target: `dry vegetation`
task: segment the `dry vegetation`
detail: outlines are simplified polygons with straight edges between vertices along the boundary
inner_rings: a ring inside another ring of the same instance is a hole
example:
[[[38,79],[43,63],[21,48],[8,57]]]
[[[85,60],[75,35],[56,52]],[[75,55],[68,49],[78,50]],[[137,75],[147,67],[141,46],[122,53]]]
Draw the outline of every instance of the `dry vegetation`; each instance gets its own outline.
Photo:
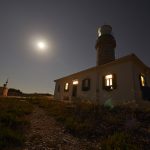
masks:
[[[22,101],[18,99],[12,98],[0,98],[0,149],[10,149],[8,148],[14,149],[23,145],[25,140],[25,139],[24,135],[27,128],[29,128],[30,122],[29,123],[26,119],[26,116],[32,112],[32,105],[26,102],[27,101]]]
[[[83,139],[87,139],[91,141],[101,141],[101,149],[104,150],[149,150],[150,148],[150,104],[141,104],[138,106],[134,104],[130,105],[113,107],[115,108],[101,106],[97,104],[91,104],[83,102],[67,103],[40,98],[29,98],[24,101],[17,99],[0,99],[0,149],[11,148],[19,146],[23,146],[25,140],[24,136],[26,131],[30,126],[30,122],[26,120],[26,116],[32,112],[33,105],[36,105],[45,110],[47,114],[53,117],[60,123],[64,126],[67,132],[78,138]]]
[[[112,109],[108,107],[108,108],[94,104],[82,103],[83,102],[73,103],[65,103],[47,100],[45,99],[39,100],[41,99],[33,99],[29,101],[38,105],[43,108],[47,111],[49,115],[53,116],[59,122],[63,124],[68,132],[77,137],[82,138],[87,138],[91,140],[101,139],[101,148],[104,150],[142,150],[149,150],[150,148],[150,107],[144,107],[140,108],[140,107],[134,104],[125,106],[119,106]]]

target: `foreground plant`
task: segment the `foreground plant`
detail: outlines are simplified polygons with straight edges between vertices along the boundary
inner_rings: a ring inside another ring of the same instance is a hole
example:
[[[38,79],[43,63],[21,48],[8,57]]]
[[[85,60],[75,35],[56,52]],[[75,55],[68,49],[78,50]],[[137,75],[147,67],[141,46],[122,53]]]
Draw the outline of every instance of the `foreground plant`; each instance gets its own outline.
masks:
[[[11,147],[11,148],[21,146],[23,145],[25,139],[24,135],[25,133],[25,129],[30,126],[29,125],[30,123],[25,119],[26,117],[26,115],[30,114],[32,111],[32,105],[26,102],[19,99],[11,98],[4,98],[6,99],[1,98],[0,101],[0,149],[8,148]]]
[[[141,108],[141,105],[135,107],[134,104],[127,106],[117,106],[112,108],[96,104],[82,102],[66,103],[58,101],[54,101],[46,99],[37,99],[35,100],[31,100],[30,102],[34,103],[40,107],[46,110],[49,115],[54,117],[56,120],[64,125],[66,129],[66,131],[79,138],[88,138],[92,140],[100,139],[102,142],[102,148],[105,150],[113,149],[116,150],[138,150],[137,146],[141,148],[139,149],[149,150],[150,137],[149,126],[150,115],[150,111],[149,107],[144,108],[146,109]]]

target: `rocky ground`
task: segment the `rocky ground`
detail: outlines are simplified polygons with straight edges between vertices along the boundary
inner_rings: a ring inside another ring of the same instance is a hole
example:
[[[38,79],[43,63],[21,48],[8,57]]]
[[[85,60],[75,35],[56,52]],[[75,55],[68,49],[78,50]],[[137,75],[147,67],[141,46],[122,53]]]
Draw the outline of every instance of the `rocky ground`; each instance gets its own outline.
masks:
[[[85,139],[81,139],[74,137],[65,131],[64,127],[55,121],[55,119],[47,115],[45,111],[43,109],[36,106],[34,106],[34,110],[33,112],[29,117],[31,123],[31,127],[29,131],[27,132],[26,137],[27,139],[25,143],[25,148],[22,150],[89,150],[97,150],[101,149],[100,142],[98,141],[92,141]]]

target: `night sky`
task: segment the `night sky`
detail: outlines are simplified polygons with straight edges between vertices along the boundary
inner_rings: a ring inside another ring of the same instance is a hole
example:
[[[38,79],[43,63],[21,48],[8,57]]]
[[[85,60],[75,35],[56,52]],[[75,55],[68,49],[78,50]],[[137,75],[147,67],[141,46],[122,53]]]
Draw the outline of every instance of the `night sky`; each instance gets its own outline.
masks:
[[[150,66],[150,4],[149,0],[0,0],[0,86],[3,85],[7,78],[9,78],[9,82],[8,87],[19,89],[25,92],[31,93],[32,92],[45,92],[53,93],[54,89],[54,80],[67,75],[92,67],[96,65],[96,55],[95,44],[97,37],[97,31],[98,27],[104,24],[110,24],[113,29],[113,34],[117,41],[116,58],[124,56],[131,53],[135,53],[146,65]],[[40,39],[46,41],[48,46],[47,52],[43,53],[37,52],[33,42]]]

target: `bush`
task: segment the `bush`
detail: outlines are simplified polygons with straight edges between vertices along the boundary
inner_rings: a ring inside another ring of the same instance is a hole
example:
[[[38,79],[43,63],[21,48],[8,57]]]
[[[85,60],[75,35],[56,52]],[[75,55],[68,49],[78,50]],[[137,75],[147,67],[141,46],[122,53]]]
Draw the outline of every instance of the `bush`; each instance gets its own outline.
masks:
[[[136,145],[140,145],[140,149],[148,149],[148,144],[150,141],[149,127],[150,113],[149,109],[141,109],[140,107],[136,107],[131,105],[127,106],[117,106],[113,108],[105,107],[98,104],[87,103],[82,101],[78,102],[70,103],[65,103],[60,101],[56,101],[45,99],[36,99],[36,104],[45,109],[49,115],[55,117],[55,119],[63,124],[68,132],[80,138],[89,138],[92,140],[99,139],[103,141],[102,143],[103,149],[118,150],[134,150],[138,149]]]
[[[115,133],[102,141],[102,150],[141,150],[141,148],[140,147],[136,147],[138,146],[134,144],[133,145],[131,135],[123,132],[118,132],[116,133]]]
[[[30,114],[32,111],[32,105],[26,102],[27,101],[22,101],[19,99],[12,98],[8,98],[2,99],[1,97],[0,102],[0,149],[10,147],[17,147],[23,145],[24,139],[25,128],[28,127],[29,127],[29,122],[25,119],[27,114]]]
[[[1,127],[0,134],[0,148],[11,147],[17,147],[23,145],[24,140],[24,136],[19,132],[13,130],[9,128],[3,127],[2,129]]]

